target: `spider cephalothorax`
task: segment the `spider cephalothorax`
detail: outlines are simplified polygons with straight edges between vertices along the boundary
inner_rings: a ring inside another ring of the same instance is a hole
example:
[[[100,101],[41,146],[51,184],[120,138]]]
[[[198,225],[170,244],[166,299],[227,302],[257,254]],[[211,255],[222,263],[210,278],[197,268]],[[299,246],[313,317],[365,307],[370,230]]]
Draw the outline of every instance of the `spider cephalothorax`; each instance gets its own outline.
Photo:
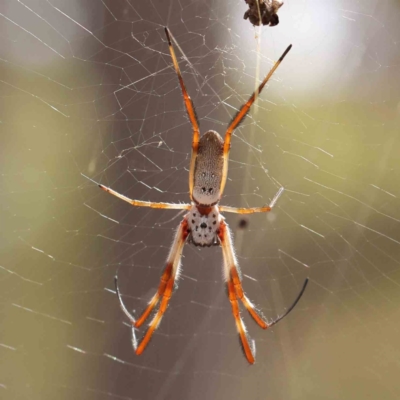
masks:
[[[161,304],[150,323],[145,335],[139,344],[133,341],[136,354],[140,354],[144,351],[168,306],[180,267],[182,250],[186,241],[198,246],[221,245],[224,262],[224,274],[227,284],[229,298],[238,331],[245,355],[249,363],[255,363],[255,350],[254,345],[250,345],[239,310],[239,301],[241,301],[257,324],[264,329],[273,325],[286,316],[295,306],[304,292],[308,280],[306,280],[297,298],[291,307],[280,317],[269,323],[265,319],[245,295],[242,287],[240,271],[234,250],[230,231],[228,226],[220,212],[228,212],[240,214],[247,214],[270,211],[283,191],[281,187],[268,206],[249,208],[237,208],[219,205],[227,178],[229,153],[232,133],[246,115],[254,101],[285,56],[291,50],[289,46],[264,79],[257,90],[241,108],[229,124],[223,140],[215,131],[208,131],[200,139],[199,123],[191,100],[187,93],[171,41],[169,30],[165,28],[170,52],[179,81],[188,115],[193,129],[192,152],[189,175],[189,192],[192,203],[188,204],[157,203],[131,199],[103,185],[99,185],[103,190],[135,206],[168,209],[188,210],[177,230],[158,289],[139,319],[135,319],[129,312],[122,301],[116,278],[116,289],[122,310],[128,316],[134,328],[139,328],[147,319],[161,299]]]

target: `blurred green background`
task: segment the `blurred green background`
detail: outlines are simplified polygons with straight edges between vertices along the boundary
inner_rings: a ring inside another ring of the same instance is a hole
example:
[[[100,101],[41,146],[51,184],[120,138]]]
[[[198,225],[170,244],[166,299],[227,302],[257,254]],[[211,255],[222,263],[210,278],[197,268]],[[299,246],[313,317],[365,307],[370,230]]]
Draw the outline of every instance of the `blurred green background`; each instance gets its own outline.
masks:
[[[287,1],[279,11],[280,25],[254,29],[244,17],[245,1],[169,1],[3,1],[1,7],[0,86],[1,239],[0,268],[0,398],[5,399],[353,399],[396,399],[400,397],[399,305],[400,301],[400,144],[399,135],[400,107],[400,4],[396,1]],[[101,191],[88,177],[132,198],[154,201],[187,202],[191,131],[163,32],[164,25],[170,26],[184,79],[197,110],[203,133],[212,128],[222,134],[231,118],[290,42],[294,46],[233,138],[228,181],[222,203],[233,206],[256,206],[268,203],[282,185],[286,189],[272,213],[246,217],[249,226],[239,230],[240,216],[228,215],[248,297],[272,320],[292,303],[306,276],[311,282],[293,314],[269,331],[262,331],[242,312],[250,335],[256,344],[256,365],[249,367],[241,351],[222,275],[222,261],[220,248],[201,249],[186,245],[181,279],[162,322],[145,353],[138,358],[132,351],[130,328],[115,296],[113,278],[118,273],[124,301],[137,316],[157,287],[174,231],[182,217],[177,212],[134,208]]]

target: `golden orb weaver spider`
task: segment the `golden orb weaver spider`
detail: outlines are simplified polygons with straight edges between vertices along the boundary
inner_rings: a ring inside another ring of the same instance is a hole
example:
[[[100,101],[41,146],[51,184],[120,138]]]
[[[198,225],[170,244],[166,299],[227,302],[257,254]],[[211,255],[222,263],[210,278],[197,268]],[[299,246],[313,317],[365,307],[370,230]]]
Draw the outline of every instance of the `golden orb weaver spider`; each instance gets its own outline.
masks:
[[[135,352],[139,355],[143,353],[168,306],[179,271],[182,251],[186,241],[198,246],[221,245],[224,263],[224,273],[233,314],[246,359],[252,365],[255,361],[255,349],[254,340],[250,343],[240,314],[239,305],[240,300],[258,325],[264,329],[271,327],[290,313],[304,293],[308,280],[306,279],[300,292],[295,301],[283,315],[268,323],[243,292],[240,271],[233,247],[231,234],[228,226],[220,212],[247,214],[271,211],[283,191],[281,187],[268,206],[251,208],[237,208],[219,205],[227,179],[229,151],[231,144],[231,134],[244,118],[257,97],[292,46],[288,47],[253,94],[232,119],[226,131],[224,141],[217,132],[210,130],[200,138],[199,124],[192,101],[186,90],[172,43],[169,30],[165,28],[170,53],[182,92],[187,112],[193,129],[192,150],[189,177],[189,191],[191,204],[156,203],[131,199],[101,184],[98,186],[103,190],[135,206],[188,211],[179,226],[169,253],[164,271],[157,291],[140,317],[136,320],[125,307],[119,290],[117,277],[115,277],[116,290],[122,310],[130,320],[134,328],[139,328],[146,320],[161,299],[161,304],[138,346],[134,341]]]

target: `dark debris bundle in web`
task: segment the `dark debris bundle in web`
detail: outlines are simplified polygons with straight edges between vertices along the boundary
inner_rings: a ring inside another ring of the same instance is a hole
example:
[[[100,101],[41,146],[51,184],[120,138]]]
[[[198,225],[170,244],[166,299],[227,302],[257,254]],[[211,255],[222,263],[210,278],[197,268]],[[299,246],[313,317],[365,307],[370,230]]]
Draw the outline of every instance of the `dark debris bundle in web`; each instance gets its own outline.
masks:
[[[259,26],[261,22],[262,25],[275,26],[279,24],[279,18],[277,13],[280,8],[284,3],[280,1],[274,0],[245,0],[245,1],[249,8],[244,15],[244,19],[248,19],[255,26]]]

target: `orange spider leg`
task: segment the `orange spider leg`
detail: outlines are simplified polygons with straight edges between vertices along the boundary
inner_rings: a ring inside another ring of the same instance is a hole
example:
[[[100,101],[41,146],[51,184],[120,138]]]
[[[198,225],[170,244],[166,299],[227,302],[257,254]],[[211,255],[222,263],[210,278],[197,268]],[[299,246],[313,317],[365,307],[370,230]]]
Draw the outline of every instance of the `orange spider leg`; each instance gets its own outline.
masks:
[[[232,267],[230,271],[236,294],[237,297],[241,300],[248,311],[255,321],[261,328],[266,329],[276,324],[288,315],[295,307],[302,296],[307,286],[309,280],[310,279],[306,278],[303,284],[302,288],[297,297],[290,307],[286,311],[286,312],[274,320],[268,323],[260,315],[256,310],[253,305],[244,293],[238,273],[236,267]]]
[[[237,297],[240,299],[252,317],[259,326],[264,329],[266,329],[270,326],[268,324],[263,318],[256,310],[254,306],[244,293],[240,278],[237,269],[235,265],[231,269],[231,275]]]
[[[151,322],[148,329],[136,350],[136,354],[138,355],[142,354],[149,342],[154,332],[158,327],[161,321],[162,317],[166,310],[170,300],[172,294],[175,278],[175,276],[171,276],[166,286],[161,303],[160,307],[155,316]]]
[[[170,278],[172,270],[172,263],[168,263],[166,267],[162,276],[160,284],[158,290],[155,294],[150,301],[148,306],[137,321],[130,313],[125,306],[123,302],[122,297],[119,290],[118,282],[118,278],[119,277],[115,276],[115,284],[116,290],[121,307],[123,311],[127,316],[135,328],[139,328],[143,324],[159,301],[160,296],[164,294],[165,289],[166,285]]]
[[[254,320],[261,328],[266,329],[276,324],[290,313],[294,308],[301,298],[308,284],[308,277],[304,282],[303,286],[292,305],[287,309],[285,313],[269,323],[265,321],[261,314],[256,310],[254,306],[244,293],[238,270],[238,264],[235,255],[233,251],[231,235],[227,224],[223,221],[221,221],[219,236],[222,248],[222,253],[224,257],[225,274],[229,284],[233,285],[234,293],[238,299],[240,299],[247,310]],[[241,331],[239,332],[244,348],[246,348]],[[245,354],[249,362],[251,362],[245,350]],[[235,320],[237,318],[234,313]],[[238,323],[236,320],[236,324],[238,327]]]
[[[278,199],[281,195],[283,193],[284,189],[285,188],[281,187],[269,205],[269,206],[260,207],[248,208],[239,208],[227,206],[219,206],[219,211],[222,212],[227,212],[241,214],[249,214],[263,212],[268,212],[272,210]]]
[[[145,201],[135,200],[129,198],[101,184],[97,185],[103,190],[108,193],[112,194],[118,198],[123,200],[134,206],[145,207],[155,208],[160,209],[174,209],[189,210],[192,206],[189,204],[185,204],[165,203],[161,203]]]
[[[261,83],[256,91],[251,95],[249,99],[241,108],[233,118],[225,133],[223,153],[224,162],[223,169],[220,191],[221,197],[226,183],[228,170],[228,166],[229,152],[231,144],[231,136],[233,132],[236,128],[242,121],[248,112],[250,108],[266,84],[280,64],[284,58],[291,49],[292,45],[289,45],[288,47],[279,59],[274,65],[270,71]]]
[[[224,221],[221,220],[219,236],[222,248],[224,261],[225,275],[227,280],[228,292],[233,314],[245,356],[249,363],[252,364],[255,362],[255,346],[252,340],[252,347],[249,343],[249,339],[247,335],[245,327],[240,315],[239,305],[237,299],[239,297],[235,288],[235,278],[231,271],[235,269],[234,264],[234,257],[233,252],[231,249],[231,241],[229,229],[227,225]],[[263,319],[254,311],[251,314],[255,319],[257,323]],[[250,302],[244,301],[245,307],[249,306],[252,309]],[[247,299],[243,294],[242,299]]]
[[[179,272],[181,256],[184,244],[188,235],[188,224],[186,219],[184,219],[181,224],[175,236],[175,239],[170,251],[168,258],[167,265],[164,272],[157,292],[142,315],[135,323],[135,327],[142,325],[158,302],[160,297],[162,296],[161,305],[155,316],[149,325],[148,329],[136,350],[136,354],[140,356],[150,341],[152,335],[159,325],[161,321],[162,317],[166,310],[173,291],[175,280]]]
[[[223,252],[225,268],[225,273],[228,277],[228,280],[232,281],[237,298],[241,300],[243,304],[251,316],[260,327],[264,329],[267,329],[269,325],[264,319],[244,293],[238,271],[238,263],[234,254],[231,236],[228,226],[224,221],[221,221],[219,235]]]
[[[250,364],[254,364],[255,360],[255,348],[253,340],[252,342],[252,346],[250,346],[249,341],[244,324],[240,316],[239,304],[238,304],[235,292],[234,285],[232,279],[227,282],[229,298],[232,308],[233,315],[235,319],[236,325],[241,341],[246,358]]]
[[[193,132],[192,147],[192,152],[190,164],[189,181],[189,187],[190,197],[192,201],[193,199],[192,194],[193,192],[195,163],[198,150],[199,139],[200,133],[199,129],[199,125],[197,117],[193,103],[190,97],[187,92],[181,73],[177,59],[175,53],[171,40],[169,31],[167,27],[165,27],[165,31],[167,38],[170,52],[171,56],[174,66],[181,88],[184,99],[184,101],[189,118],[192,125]]]
[[[136,341],[134,341],[135,350],[138,355],[142,353],[146,347],[153,333],[160,323],[162,316],[166,310],[173,291],[174,283],[180,268],[180,261],[183,247],[188,235],[188,224],[185,218],[181,223],[175,235],[174,241],[167,260],[167,264],[165,268],[157,291],[150,301],[149,304],[137,321],[129,312],[123,302],[119,291],[117,277],[115,279],[116,290],[122,310],[129,319],[134,327],[137,328],[143,324],[151,313],[154,308],[158,303],[161,296],[162,298],[160,308],[156,315],[151,322],[146,333],[138,347],[136,347]]]
[[[161,281],[158,288],[157,292],[150,301],[147,307],[139,318],[135,323],[134,326],[138,328],[142,325],[151,313],[154,308],[158,303],[160,298],[164,293],[168,282],[170,279],[173,267],[173,264],[170,262],[168,262],[166,267],[161,278]]]
[[[234,213],[239,214],[248,214],[264,212],[268,212],[272,210],[273,209],[269,206],[250,208],[239,208],[227,206],[219,206],[219,210],[222,212]]]

